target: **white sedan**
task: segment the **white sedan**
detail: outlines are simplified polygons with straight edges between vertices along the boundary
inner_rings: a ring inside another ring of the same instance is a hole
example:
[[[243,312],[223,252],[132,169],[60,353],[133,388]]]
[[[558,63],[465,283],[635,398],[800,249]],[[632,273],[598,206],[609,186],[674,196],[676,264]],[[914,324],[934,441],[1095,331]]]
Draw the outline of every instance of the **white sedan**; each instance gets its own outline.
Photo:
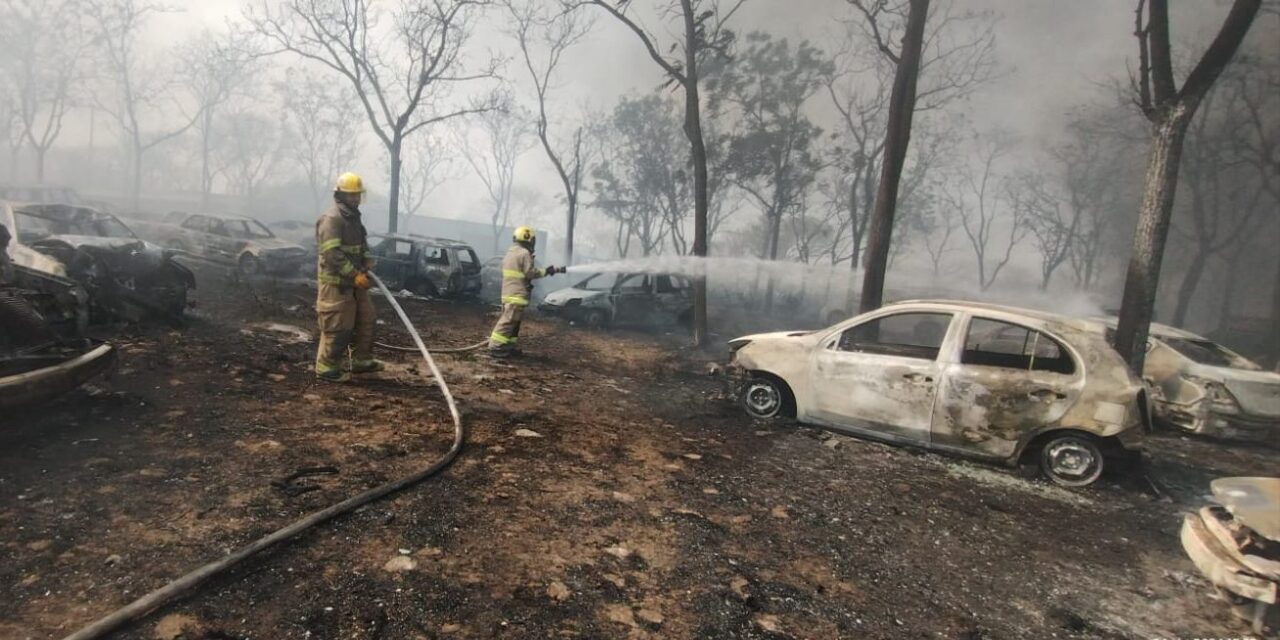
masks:
[[[759,334],[730,340],[733,356],[731,364],[741,404],[751,417],[765,419],[788,415],[801,422],[886,441],[929,448],[1015,464],[1034,454],[1043,473],[1055,483],[1072,487],[1090,484],[1100,477],[1107,459],[1125,453],[1150,423],[1145,387],[1108,343],[1085,321],[1024,309],[971,302],[913,301],[889,305],[818,331]]]

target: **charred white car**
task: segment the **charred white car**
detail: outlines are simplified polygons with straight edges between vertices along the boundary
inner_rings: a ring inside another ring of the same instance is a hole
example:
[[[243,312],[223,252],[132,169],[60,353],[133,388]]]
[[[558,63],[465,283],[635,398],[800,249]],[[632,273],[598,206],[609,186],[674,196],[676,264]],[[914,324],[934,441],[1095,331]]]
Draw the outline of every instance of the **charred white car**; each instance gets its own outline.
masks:
[[[1204,337],[1166,325],[1152,324],[1143,373],[1149,388],[1155,417],[1158,422],[1190,433],[1221,436],[1238,436],[1280,442],[1280,374],[1267,371],[1240,355]]]
[[[729,341],[734,353],[730,367],[741,403],[749,415],[760,420],[788,414],[803,422],[866,437],[1015,464],[1034,455],[1043,473],[1056,484],[1084,486],[1098,480],[1107,461],[1125,457],[1150,424],[1145,387],[1103,337],[1090,330],[1088,322],[1029,310],[970,302],[914,301],[893,304],[815,332],[785,332],[748,336]]]

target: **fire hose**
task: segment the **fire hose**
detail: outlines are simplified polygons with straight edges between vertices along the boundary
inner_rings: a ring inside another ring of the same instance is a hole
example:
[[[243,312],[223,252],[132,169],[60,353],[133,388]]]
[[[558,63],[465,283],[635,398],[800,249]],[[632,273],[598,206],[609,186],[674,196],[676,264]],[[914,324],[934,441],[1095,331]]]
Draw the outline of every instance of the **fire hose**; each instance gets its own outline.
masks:
[[[410,320],[380,278],[372,273],[368,274],[390,302],[397,315],[408,331],[437,383],[449,409],[454,426],[454,439],[451,447],[441,458],[415,473],[368,490],[302,518],[241,548],[222,558],[203,565],[67,636],[63,640],[89,640],[98,638],[157,609],[179,596],[273,545],[286,541],[317,525],[347,513],[373,501],[417,483],[443,470],[457,457],[464,443],[465,429],[456,403],[439,369]]]

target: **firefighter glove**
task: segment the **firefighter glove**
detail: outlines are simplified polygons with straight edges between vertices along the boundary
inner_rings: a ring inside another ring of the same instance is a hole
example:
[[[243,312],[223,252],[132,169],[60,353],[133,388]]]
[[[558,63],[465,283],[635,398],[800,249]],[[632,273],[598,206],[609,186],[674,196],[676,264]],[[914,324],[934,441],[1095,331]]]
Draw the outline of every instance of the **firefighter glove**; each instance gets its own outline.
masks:
[[[369,289],[372,285],[370,278],[364,271],[359,271],[354,275],[353,282],[354,286],[359,289]]]

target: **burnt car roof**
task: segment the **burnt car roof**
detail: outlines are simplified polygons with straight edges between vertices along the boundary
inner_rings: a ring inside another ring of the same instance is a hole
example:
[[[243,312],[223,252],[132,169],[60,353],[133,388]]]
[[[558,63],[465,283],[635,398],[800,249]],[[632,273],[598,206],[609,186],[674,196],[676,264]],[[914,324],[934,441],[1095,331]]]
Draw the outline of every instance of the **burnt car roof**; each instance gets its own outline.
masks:
[[[78,221],[86,218],[96,220],[112,220],[120,222],[119,218],[113,214],[90,206],[59,203],[18,202],[9,202],[10,205],[15,213],[20,212],[37,214],[44,217],[69,220],[74,218]]]
[[[385,239],[391,239],[417,243],[431,243],[440,246],[444,246],[456,248],[471,248],[470,244],[457,240],[413,234],[393,233],[395,234],[370,234],[370,238]]]
[[[1035,309],[977,301],[941,299],[919,299],[898,301],[884,305],[881,309],[910,305],[931,305],[966,311],[981,310],[1022,316],[1046,322],[1066,325],[1080,329],[1089,329],[1090,322],[1077,317],[1047,312]]]

